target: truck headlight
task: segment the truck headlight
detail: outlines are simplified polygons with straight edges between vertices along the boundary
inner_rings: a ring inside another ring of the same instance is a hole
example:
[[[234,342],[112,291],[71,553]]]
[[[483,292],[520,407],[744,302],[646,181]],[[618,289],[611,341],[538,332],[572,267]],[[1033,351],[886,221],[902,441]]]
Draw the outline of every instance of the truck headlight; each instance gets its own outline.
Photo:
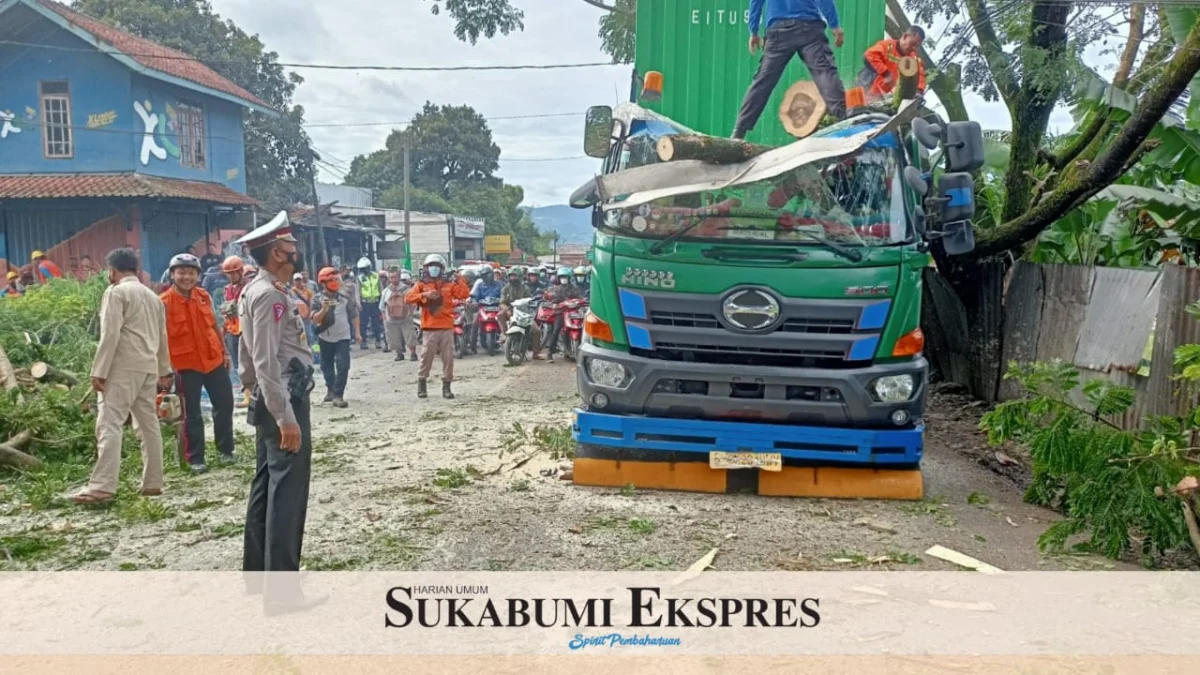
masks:
[[[909,400],[914,390],[914,377],[908,374],[881,377],[873,381],[871,387],[877,399],[886,403],[897,403]]]
[[[608,387],[617,388],[624,386],[629,378],[629,369],[622,364],[605,359],[597,358],[588,358],[586,366],[589,377],[595,384]]]

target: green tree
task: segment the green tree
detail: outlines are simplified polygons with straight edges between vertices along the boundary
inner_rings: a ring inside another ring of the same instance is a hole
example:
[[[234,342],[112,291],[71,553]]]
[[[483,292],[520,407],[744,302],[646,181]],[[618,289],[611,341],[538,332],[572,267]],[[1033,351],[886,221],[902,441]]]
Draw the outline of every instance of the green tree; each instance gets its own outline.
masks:
[[[304,108],[293,104],[293,93],[303,79],[293,72],[285,71],[278,63],[278,55],[266,48],[257,36],[249,35],[235,24],[214,12],[208,0],[76,0],[73,6],[77,10],[139,36],[189,54],[268,103],[282,114],[278,118],[250,112],[245,119],[247,193],[273,208],[283,208],[311,197],[313,164],[308,137],[303,128]]]
[[[500,148],[494,141],[485,119],[470,106],[438,106],[426,101],[423,111],[415,116],[406,130],[392,130],[385,143],[385,148],[365,156],[355,157],[345,183],[384,191],[389,187],[403,182],[405,136],[410,140],[410,177],[413,185],[448,200],[456,189],[474,185],[496,183],[494,173],[499,167]]]

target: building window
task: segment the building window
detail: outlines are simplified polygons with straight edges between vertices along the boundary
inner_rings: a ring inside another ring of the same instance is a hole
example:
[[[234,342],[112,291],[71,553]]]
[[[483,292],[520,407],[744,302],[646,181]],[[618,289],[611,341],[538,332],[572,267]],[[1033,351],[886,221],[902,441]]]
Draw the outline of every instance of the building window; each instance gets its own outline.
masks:
[[[181,153],[180,160],[182,165],[188,167],[202,169],[206,167],[204,120],[202,108],[185,105],[178,105],[177,110],[178,132]]]
[[[70,111],[70,96],[67,82],[56,81],[54,82],[42,82],[40,86],[44,151],[44,157],[52,159],[73,157],[73,138]]]

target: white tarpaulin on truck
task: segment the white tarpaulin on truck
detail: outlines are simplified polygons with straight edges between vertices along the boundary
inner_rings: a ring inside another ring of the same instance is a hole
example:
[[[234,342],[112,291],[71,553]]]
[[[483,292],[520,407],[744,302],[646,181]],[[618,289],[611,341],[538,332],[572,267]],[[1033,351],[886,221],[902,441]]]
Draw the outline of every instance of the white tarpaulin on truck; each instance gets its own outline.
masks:
[[[696,160],[683,160],[643,166],[598,177],[596,182],[605,210],[628,208],[672,196],[727,188],[731,186],[766,180],[812,162],[841,157],[856,152],[873,139],[895,130],[915,117],[919,107],[914,101],[907,101],[886,123],[847,133],[860,127],[851,119],[821,133],[769,151],[744,162],[726,165],[711,164]]]

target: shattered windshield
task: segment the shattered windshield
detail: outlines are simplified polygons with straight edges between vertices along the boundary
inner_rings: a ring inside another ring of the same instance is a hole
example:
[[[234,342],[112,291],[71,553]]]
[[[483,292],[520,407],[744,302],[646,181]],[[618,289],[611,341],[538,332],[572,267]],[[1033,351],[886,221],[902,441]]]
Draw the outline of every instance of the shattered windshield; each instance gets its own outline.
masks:
[[[880,246],[905,242],[910,238],[905,209],[899,158],[893,144],[875,142],[849,156],[805,164],[769,179],[715,190],[671,196],[629,208],[606,211],[605,226],[627,236],[651,239],[784,242],[790,245],[812,244],[823,239],[850,246]]]

